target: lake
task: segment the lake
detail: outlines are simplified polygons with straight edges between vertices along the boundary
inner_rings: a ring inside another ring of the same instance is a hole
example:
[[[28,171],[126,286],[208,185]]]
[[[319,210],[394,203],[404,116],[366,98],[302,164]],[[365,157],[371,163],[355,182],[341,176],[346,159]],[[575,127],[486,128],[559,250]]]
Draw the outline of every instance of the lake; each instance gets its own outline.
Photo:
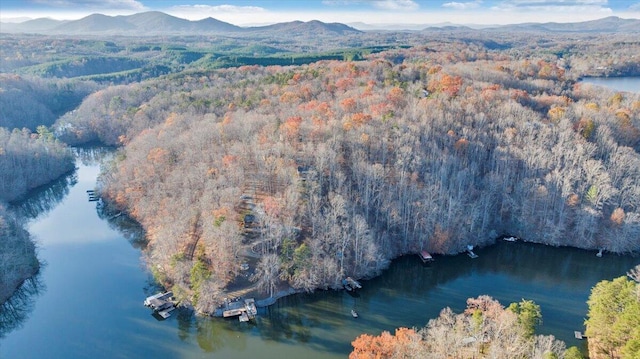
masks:
[[[573,330],[582,330],[587,308],[586,303],[591,287],[601,280],[618,277],[640,262],[640,258],[607,254],[598,259],[593,251],[548,247],[527,243],[502,242],[476,251],[480,258],[472,259],[467,256],[440,257],[430,266],[424,266],[416,255],[397,259],[381,277],[362,282],[363,288],[354,295],[345,292],[325,291],[282,298],[272,307],[260,308],[255,322],[241,323],[235,319],[197,318],[186,310],[177,310],[166,320],[158,320],[142,303],[145,297],[158,290],[141,261],[141,231],[123,216],[103,219],[94,202],[89,202],[86,191],[95,187],[99,159],[109,152],[80,150],[75,173],[33,193],[20,207],[24,216],[31,218],[27,229],[38,239],[39,256],[45,263],[36,281],[23,291],[19,304],[25,315],[14,318],[13,328],[0,341],[0,358],[136,358],[149,357],[186,358],[345,358],[351,350],[350,342],[361,333],[379,334],[383,330],[393,331],[397,327],[423,326],[447,305],[459,313],[465,306],[467,298],[487,293],[507,305],[525,298],[533,300],[541,306],[543,318],[539,333],[554,335],[572,345],[582,346],[586,342],[573,339]],[[355,308],[361,316],[357,319],[351,318],[350,309]]]
[[[640,77],[586,77],[581,80],[582,82],[589,83],[595,85],[607,87],[613,90],[618,91],[622,91],[640,93]]]

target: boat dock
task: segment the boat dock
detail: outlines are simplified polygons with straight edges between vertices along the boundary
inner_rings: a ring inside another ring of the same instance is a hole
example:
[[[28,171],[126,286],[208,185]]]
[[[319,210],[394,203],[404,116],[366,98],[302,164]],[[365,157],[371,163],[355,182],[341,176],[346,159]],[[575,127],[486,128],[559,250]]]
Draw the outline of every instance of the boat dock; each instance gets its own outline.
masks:
[[[239,316],[239,321],[244,322],[254,319],[257,314],[257,310],[254,298],[251,298],[243,300],[238,299],[230,301],[225,301],[222,313],[224,318],[230,317]]]
[[[434,260],[431,254],[424,250],[419,253],[420,258],[423,262],[424,263],[430,262]]]
[[[362,285],[357,281],[350,277],[347,277],[341,281],[346,290],[351,291],[353,290],[362,288]]]
[[[478,258],[478,255],[473,252],[473,248],[475,248],[471,245],[468,245],[466,251],[468,256],[473,259]]]
[[[98,195],[96,194],[95,190],[88,190],[86,191],[90,202],[98,201],[100,199]]]
[[[579,331],[574,331],[574,335],[576,339],[580,339],[580,340],[588,338]]]
[[[162,293],[158,293],[152,296],[147,297],[144,301],[144,305],[153,309],[160,316],[165,319],[169,317],[171,312],[175,309],[175,305],[173,301],[173,293],[170,291]]]

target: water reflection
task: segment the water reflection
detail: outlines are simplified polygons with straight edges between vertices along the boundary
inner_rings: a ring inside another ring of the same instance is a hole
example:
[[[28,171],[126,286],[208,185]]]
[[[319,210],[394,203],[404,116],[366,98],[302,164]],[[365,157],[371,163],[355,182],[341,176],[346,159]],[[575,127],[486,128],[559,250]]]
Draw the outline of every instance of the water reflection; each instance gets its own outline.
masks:
[[[37,218],[48,213],[59,204],[65,198],[69,195],[70,188],[78,184],[78,169],[75,170],[48,184],[39,187],[30,191],[24,198],[13,203],[12,210],[16,213],[18,217],[28,220]],[[106,147],[78,147],[80,148],[72,148],[77,160],[84,166],[94,166],[113,154],[113,149]]]
[[[198,317],[194,316],[192,311],[182,308],[178,308],[175,316],[177,321],[178,337],[182,342],[188,343],[194,341],[202,352],[209,353],[217,352],[223,349],[242,352],[248,349],[248,334],[252,329],[256,327],[256,323],[240,323],[235,319],[217,319]]]
[[[0,338],[2,338],[12,331],[20,328],[28,318],[34,307],[36,297],[45,290],[46,287],[38,274],[26,280],[6,302],[0,306]]]
[[[104,159],[109,157],[113,155],[115,148],[111,147],[99,146],[91,146],[87,146],[79,147],[74,147],[73,150],[77,160],[84,166],[94,166],[95,164],[102,163]]]
[[[70,187],[76,185],[78,181],[77,171],[75,171],[63,176],[47,185],[39,187],[29,192],[27,197],[17,201],[12,205],[11,209],[17,216],[23,220],[27,220],[34,219],[49,212],[59,204],[69,193]]]
[[[467,298],[485,294],[493,296],[506,306],[511,302],[518,302],[523,298],[535,300],[542,308],[544,323],[540,329],[543,334],[552,334],[572,345],[581,345],[572,339],[574,330],[582,330],[587,308],[586,303],[591,287],[601,280],[621,276],[640,261],[639,257],[608,255],[598,259],[593,251],[586,251],[570,248],[556,248],[529,243],[499,243],[493,246],[477,250],[480,258],[472,259],[464,255],[452,257],[437,257],[432,266],[424,266],[417,256],[409,256],[398,259],[379,277],[363,282],[363,287],[355,296],[348,292],[317,292],[313,294],[301,294],[283,298],[259,315],[258,323],[259,335],[263,340],[284,343],[291,343],[324,352],[349,353],[351,341],[361,333],[379,333],[384,330],[392,331],[398,327],[422,327],[432,318],[437,317],[441,309],[448,306],[457,311],[464,309]],[[349,313],[354,307],[361,316],[354,320]]]
[[[121,212],[115,212],[105,209],[105,207],[99,207],[97,210],[98,217],[107,222],[110,228],[117,231],[136,249],[144,249],[146,246],[145,232],[141,225],[130,217]]]
[[[392,287],[397,290],[422,296],[434,288],[452,281],[467,277],[494,274],[504,275],[524,286],[534,284],[552,287],[577,288],[583,289],[589,283],[596,283],[603,278],[610,278],[622,275],[640,259],[636,257],[607,254],[601,258],[597,258],[594,251],[586,251],[569,248],[557,248],[530,243],[500,243],[496,245],[478,250],[479,258],[472,260],[464,255],[452,257],[438,257],[432,267],[421,267],[418,258],[408,257],[397,260],[384,275],[373,281],[377,285]],[[416,270],[419,266],[423,270]]]

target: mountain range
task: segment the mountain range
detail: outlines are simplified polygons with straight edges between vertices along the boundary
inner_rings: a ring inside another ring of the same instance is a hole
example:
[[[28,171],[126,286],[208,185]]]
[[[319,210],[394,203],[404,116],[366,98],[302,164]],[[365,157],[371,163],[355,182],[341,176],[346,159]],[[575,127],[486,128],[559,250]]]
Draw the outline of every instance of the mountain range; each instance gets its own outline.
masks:
[[[361,33],[357,28],[340,23],[326,23],[319,21],[304,22],[300,21],[287,22],[264,26],[241,27],[209,17],[198,21],[191,21],[156,11],[151,11],[125,16],[110,16],[99,14],[93,14],[78,20],[64,21],[41,18],[18,23],[0,23],[0,33],[34,33],[80,35],[133,35],[137,36],[152,35],[238,34],[287,35],[313,35],[340,36]],[[598,20],[570,23],[528,23],[490,27],[484,26],[483,30],[502,31],[533,32],[611,33],[640,33],[640,19],[624,19],[616,17],[608,17]],[[446,24],[446,30],[469,30],[469,27]],[[364,30],[374,28],[366,24],[354,24]],[[430,26],[421,30],[428,31],[442,29],[438,26]],[[406,31],[416,31],[416,25],[407,25]],[[395,29],[401,30],[396,24]]]
[[[299,21],[280,23],[265,26],[241,27],[209,17],[198,21],[191,21],[156,11],[149,11],[126,16],[109,16],[101,14],[93,14],[77,20],[69,21],[61,21],[44,18],[31,20],[19,23],[0,23],[0,32],[7,33],[35,33],[81,35],[132,35],[136,36],[174,34],[178,35],[252,33],[280,33],[293,35],[297,34],[344,35],[351,33],[360,33],[361,31],[341,23],[326,23],[318,21],[303,22]]]

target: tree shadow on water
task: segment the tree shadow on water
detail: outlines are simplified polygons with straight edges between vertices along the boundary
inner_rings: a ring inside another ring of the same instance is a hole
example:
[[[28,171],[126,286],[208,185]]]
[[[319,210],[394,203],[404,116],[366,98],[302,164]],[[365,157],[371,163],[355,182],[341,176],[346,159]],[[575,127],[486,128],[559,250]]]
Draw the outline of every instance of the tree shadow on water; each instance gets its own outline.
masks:
[[[5,303],[0,306],[0,338],[3,338],[11,332],[22,327],[28,318],[34,307],[35,299],[47,289],[39,274],[38,274],[26,280]]]

